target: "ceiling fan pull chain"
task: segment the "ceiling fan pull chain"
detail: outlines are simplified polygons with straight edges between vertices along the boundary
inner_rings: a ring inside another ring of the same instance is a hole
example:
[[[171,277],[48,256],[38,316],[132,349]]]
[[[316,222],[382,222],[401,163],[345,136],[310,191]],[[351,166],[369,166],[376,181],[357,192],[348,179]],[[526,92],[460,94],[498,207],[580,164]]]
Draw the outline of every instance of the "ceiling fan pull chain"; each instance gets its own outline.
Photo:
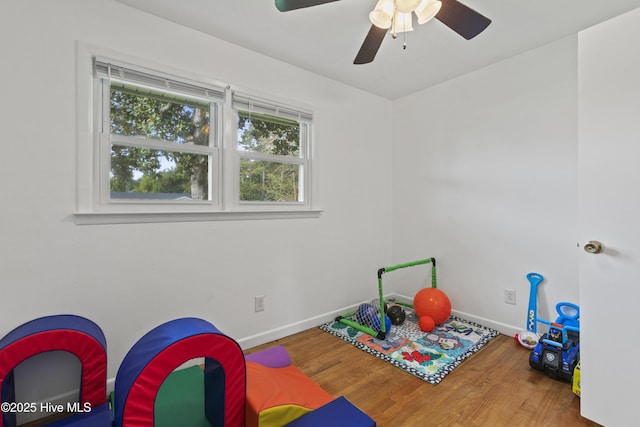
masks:
[[[403,32],[402,30],[403,40],[403,50],[406,50],[407,45],[406,41],[407,27],[407,22],[406,18],[402,20]],[[412,18],[411,12],[410,11],[409,19],[411,20]],[[411,27],[411,21],[409,26]],[[397,0],[396,0],[396,4],[397,4]]]
[[[396,1],[398,0],[394,0],[393,5],[393,15],[391,19],[391,34],[393,39],[397,38],[396,26],[397,22],[396,6]]]

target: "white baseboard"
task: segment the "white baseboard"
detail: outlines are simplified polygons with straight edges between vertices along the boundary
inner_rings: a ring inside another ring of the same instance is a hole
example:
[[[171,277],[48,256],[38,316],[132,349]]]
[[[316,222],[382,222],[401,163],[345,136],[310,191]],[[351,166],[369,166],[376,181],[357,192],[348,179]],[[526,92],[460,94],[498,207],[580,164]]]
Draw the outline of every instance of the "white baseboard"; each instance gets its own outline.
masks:
[[[477,316],[467,313],[452,309],[452,314],[456,316],[482,325],[496,330],[505,335],[513,337],[523,329],[513,326],[491,320],[483,317]]]
[[[315,327],[332,320],[338,316],[354,310],[361,304],[368,301],[363,302],[344,308],[319,315],[297,322],[237,340],[242,349],[247,349],[273,341]],[[458,317],[469,320],[494,329],[505,335],[513,336],[523,329],[513,326],[498,322],[485,318],[456,310],[452,310],[452,314]],[[390,299],[395,299],[403,303],[412,304],[413,298],[394,293],[385,295],[385,300]]]
[[[319,326],[324,323],[332,320],[339,316],[354,310],[361,304],[354,304],[354,305],[322,314],[297,322],[277,328],[273,329],[254,335],[242,338],[236,340],[240,345],[243,350],[267,343],[282,338],[298,333],[311,328]]]

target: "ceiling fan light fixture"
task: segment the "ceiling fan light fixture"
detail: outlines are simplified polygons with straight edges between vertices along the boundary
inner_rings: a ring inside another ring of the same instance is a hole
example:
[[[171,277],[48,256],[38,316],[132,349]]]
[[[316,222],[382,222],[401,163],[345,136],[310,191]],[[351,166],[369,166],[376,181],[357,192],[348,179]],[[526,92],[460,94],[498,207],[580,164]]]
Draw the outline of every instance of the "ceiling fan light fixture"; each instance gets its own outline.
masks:
[[[392,26],[392,21],[394,14],[394,4],[393,0],[379,0],[374,9],[369,15],[370,20],[372,24],[382,29],[387,29]]]
[[[395,6],[398,12],[405,13],[410,13],[414,11],[420,4],[422,0],[396,0],[395,2]]]
[[[442,5],[442,2],[438,0],[422,0],[419,6],[415,9],[415,13],[418,19],[418,24],[423,24],[431,20],[439,12]]]
[[[397,33],[402,32],[413,31],[412,25],[413,13],[415,13],[419,24],[425,23],[434,17],[455,32],[467,40],[473,38],[485,30],[492,23],[490,19],[475,11],[457,0],[446,0],[445,5],[446,10],[441,13],[442,0],[377,0],[375,8],[369,15],[372,24],[354,60],[354,64],[366,64],[373,61],[391,25],[392,29],[391,34],[393,38],[397,38]],[[283,12],[334,2],[339,0],[275,0],[276,8]],[[403,48],[406,48],[406,39],[403,44]]]
[[[392,28],[392,34],[395,34],[405,32],[413,31],[412,20],[412,16],[411,12],[407,13],[403,13],[398,11],[396,11],[393,21]]]

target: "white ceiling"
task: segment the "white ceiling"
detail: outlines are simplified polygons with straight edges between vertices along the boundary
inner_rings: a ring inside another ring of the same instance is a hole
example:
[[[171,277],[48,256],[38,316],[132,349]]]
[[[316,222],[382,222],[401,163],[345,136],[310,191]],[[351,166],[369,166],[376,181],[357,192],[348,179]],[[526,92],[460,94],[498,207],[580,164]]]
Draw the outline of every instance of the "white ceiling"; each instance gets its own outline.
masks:
[[[463,3],[491,19],[492,23],[486,30],[474,39],[467,41],[435,19],[423,25],[414,24],[415,31],[406,34],[407,49],[403,50],[402,33],[395,40],[387,35],[373,63],[353,66],[353,61],[370,27],[368,15],[375,5],[377,0],[345,0],[283,13],[278,11],[273,0],[115,0],[120,2],[268,56],[389,99],[396,99],[414,92],[478,69],[492,63],[570,35],[598,23],[640,6],[640,0],[462,0]]]

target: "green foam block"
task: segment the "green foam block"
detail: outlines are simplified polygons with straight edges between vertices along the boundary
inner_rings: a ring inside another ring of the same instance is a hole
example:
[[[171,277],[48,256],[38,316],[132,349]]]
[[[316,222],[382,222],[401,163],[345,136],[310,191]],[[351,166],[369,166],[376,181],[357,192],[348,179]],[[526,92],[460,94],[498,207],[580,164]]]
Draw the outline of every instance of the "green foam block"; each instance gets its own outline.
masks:
[[[193,366],[188,368],[172,372],[161,385],[157,395],[154,409],[155,413],[155,427],[211,427],[205,416],[204,405],[204,374],[200,366]]]

